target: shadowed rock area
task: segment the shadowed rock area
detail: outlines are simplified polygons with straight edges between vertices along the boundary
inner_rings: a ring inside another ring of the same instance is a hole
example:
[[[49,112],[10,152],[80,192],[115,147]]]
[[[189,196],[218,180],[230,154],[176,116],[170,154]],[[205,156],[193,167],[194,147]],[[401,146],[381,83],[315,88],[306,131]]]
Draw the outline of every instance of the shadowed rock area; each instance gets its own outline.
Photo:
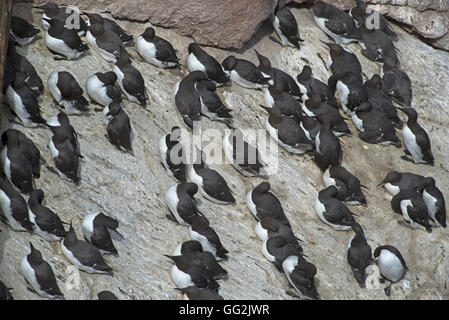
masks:
[[[169,40],[177,51],[183,67],[173,70],[162,70],[141,61],[133,48],[129,49],[134,66],[143,73],[150,95],[147,110],[138,105],[124,101],[125,108],[137,132],[137,139],[134,145],[134,156],[118,151],[105,137],[106,130],[101,113],[94,112],[95,105],[90,105],[91,113],[86,116],[70,116],[70,120],[78,135],[83,156],[81,185],[77,186],[56,176],[43,166],[41,178],[36,181],[36,187],[44,190],[48,206],[67,222],[72,221],[79,239],[81,235],[80,222],[87,213],[103,212],[118,220],[123,240],[113,237],[119,256],[106,256],[106,261],[114,270],[114,277],[80,272],[78,283],[70,263],[62,254],[59,243],[48,243],[37,236],[14,231],[0,224],[0,263],[1,277],[17,299],[42,299],[28,290],[26,282],[20,271],[20,261],[29,251],[29,240],[40,251],[53,268],[59,285],[66,299],[90,299],[100,291],[110,290],[122,299],[182,299],[182,294],[175,290],[169,273],[173,263],[162,254],[171,254],[178,244],[189,239],[188,228],[176,224],[166,218],[169,211],[164,201],[165,190],[177,182],[168,176],[160,161],[157,140],[174,125],[184,127],[174,104],[173,91],[175,84],[189,73],[186,67],[187,47],[193,40],[178,33],[178,29],[171,30],[155,27],[156,34]],[[399,159],[403,151],[392,146],[367,145],[358,138],[355,127],[347,120],[354,136],[341,138],[344,150],[343,165],[370,188],[366,192],[368,207],[351,207],[365,231],[369,244],[373,250],[379,245],[390,244],[398,248],[407,262],[409,270],[404,279],[392,286],[391,299],[449,299],[448,229],[434,229],[432,233],[408,228],[398,224],[403,218],[393,212],[390,205],[391,196],[384,190],[375,187],[390,170],[405,171],[433,177],[445,196],[449,200],[449,164],[447,160],[449,128],[449,53],[431,47],[393,24],[399,36],[397,45],[402,68],[410,76],[413,88],[414,106],[418,112],[420,124],[429,132],[436,166],[416,165]],[[279,148],[279,169],[269,180],[272,190],[281,201],[294,233],[303,240],[304,253],[317,268],[317,289],[323,299],[388,299],[383,290],[384,283],[377,289],[361,289],[355,279],[346,260],[346,251],[352,232],[338,232],[321,222],[314,211],[313,204],[318,192],[324,188],[322,174],[309,157],[290,154]],[[210,166],[222,174],[232,190],[237,201],[235,206],[215,205],[198,194],[199,209],[207,216],[229,254],[229,260],[221,264],[229,272],[229,279],[221,282],[220,293],[225,299],[293,299],[286,292],[289,283],[261,253],[261,243],[254,233],[255,221],[245,205],[245,194],[263,180],[244,177],[228,164]],[[266,36],[274,33],[268,25],[263,26],[249,44],[271,60],[273,66],[296,76],[306,64],[310,65],[316,78],[326,81],[332,73],[324,66],[329,51],[319,40],[327,41],[327,37],[315,24],[309,8],[292,8],[304,41],[300,51],[289,47],[281,47]],[[91,49],[90,54],[76,61],[54,61],[42,38],[28,46],[16,49],[31,61],[44,81],[45,89],[40,104],[45,119],[58,113],[45,81],[51,72],[65,70],[72,73],[86,92],[84,85],[87,78],[94,73],[112,70],[112,66]],[[266,112],[257,105],[264,103],[263,93],[233,85],[217,90],[224,103],[232,109],[238,127],[265,130]],[[42,128],[31,129],[9,123],[9,109],[4,105],[3,129],[11,126],[22,131],[37,145],[46,161],[53,166],[53,161],[47,147],[49,130]],[[257,63],[256,53],[250,49],[241,54],[210,47],[204,49],[220,62],[231,54]],[[367,78],[380,71],[380,67],[362,56],[358,43],[346,46],[357,54]],[[15,3],[12,13],[27,18],[42,29],[39,13],[31,14],[30,4]],[[121,26],[136,37],[147,27],[148,23],[118,21]],[[203,130],[214,128],[223,133],[226,128],[224,124],[202,118]],[[108,1],[96,1],[96,8],[108,5]],[[220,146],[221,138],[210,143]],[[110,9],[114,16],[121,9]]]

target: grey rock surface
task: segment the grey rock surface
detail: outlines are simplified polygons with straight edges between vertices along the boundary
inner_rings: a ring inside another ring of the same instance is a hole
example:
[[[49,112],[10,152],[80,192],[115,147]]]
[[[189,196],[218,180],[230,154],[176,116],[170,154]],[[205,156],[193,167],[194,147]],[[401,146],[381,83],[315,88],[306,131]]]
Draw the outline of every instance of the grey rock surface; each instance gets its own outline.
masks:
[[[129,49],[135,66],[142,72],[150,92],[150,106],[145,110],[136,104],[125,101],[125,108],[138,134],[134,149],[135,156],[123,153],[114,148],[104,136],[106,132],[101,114],[92,110],[88,116],[70,116],[70,121],[78,133],[83,156],[82,181],[78,187],[43,168],[42,177],[36,181],[37,187],[44,190],[48,206],[60,215],[63,221],[72,221],[79,237],[81,237],[80,223],[85,214],[101,211],[119,220],[119,232],[126,238],[113,237],[120,256],[106,256],[106,260],[114,268],[114,277],[79,272],[79,282],[69,262],[61,253],[60,244],[45,242],[36,235],[12,231],[0,224],[0,276],[17,299],[42,299],[27,289],[26,281],[20,271],[20,261],[29,251],[30,240],[53,268],[66,299],[90,299],[101,290],[111,290],[121,299],[182,299],[182,295],[175,290],[170,276],[171,262],[162,254],[171,254],[178,244],[189,239],[187,228],[175,224],[165,217],[170,212],[164,202],[165,191],[176,181],[169,177],[160,162],[157,143],[161,135],[167,133],[174,124],[184,127],[174,105],[173,88],[188,72],[186,68],[187,46],[193,39],[179,35],[175,31],[156,27],[156,33],[172,42],[183,64],[179,70],[161,70],[139,60],[135,49]],[[448,229],[436,229],[431,233],[407,228],[398,224],[401,219],[390,207],[391,197],[385,190],[374,188],[390,170],[406,171],[434,177],[443,194],[449,199],[449,142],[449,53],[434,49],[395,25],[399,38],[397,45],[402,66],[412,80],[414,99],[413,106],[418,110],[420,123],[429,133],[436,162],[434,167],[414,164],[401,160],[402,150],[391,146],[367,145],[358,138],[354,126],[348,122],[355,135],[342,138],[344,151],[343,165],[370,188],[366,192],[368,207],[351,207],[364,229],[373,250],[379,245],[392,244],[400,250],[410,270],[402,281],[392,286],[391,299],[449,299]],[[277,173],[269,178],[273,191],[279,198],[297,236],[304,240],[304,252],[317,267],[318,290],[323,299],[388,299],[382,289],[360,289],[352,274],[346,259],[346,249],[352,233],[335,231],[320,221],[313,209],[314,198],[324,186],[321,173],[309,157],[289,154],[279,147],[279,168]],[[215,205],[199,195],[200,209],[208,218],[229,252],[229,260],[221,264],[229,273],[229,280],[221,281],[220,294],[226,299],[292,299],[286,292],[288,285],[286,278],[265,259],[261,252],[261,243],[253,231],[255,221],[245,205],[245,194],[263,180],[256,178],[245,178],[228,164],[211,166],[225,177],[237,201],[235,206]],[[273,65],[295,76],[309,63],[316,77],[326,81],[331,73],[325,67],[328,51],[319,40],[328,40],[315,24],[310,10],[303,8],[293,8],[304,41],[301,51],[281,47],[266,37],[274,31],[265,25],[249,44],[271,59]],[[66,70],[72,73],[83,87],[87,78],[95,72],[112,70],[112,66],[92,50],[89,55],[75,61],[56,61],[40,39],[29,46],[17,49],[30,60],[44,80],[54,71]],[[245,89],[234,84],[218,90],[226,105],[232,109],[238,127],[264,130],[266,113],[258,105],[264,103],[263,92]],[[12,124],[36,143],[46,161],[54,165],[47,147],[49,131],[44,128],[30,129]],[[358,44],[348,46],[360,59],[366,78],[379,72],[379,66],[363,57]],[[257,59],[253,50],[238,53],[207,47],[207,51],[220,61],[232,53],[256,63]],[[59,113],[46,86],[40,103],[45,119]],[[149,24],[119,21],[121,26],[137,37]],[[41,27],[39,14],[29,14],[29,5],[17,5],[13,9],[15,14],[30,18]],[[227,128],[223,124],[202,118],[203,129],[215,128],[222,132]],[[7,106],[2,128],[10,126]],[[219,145],[219,138],[212,142]]]

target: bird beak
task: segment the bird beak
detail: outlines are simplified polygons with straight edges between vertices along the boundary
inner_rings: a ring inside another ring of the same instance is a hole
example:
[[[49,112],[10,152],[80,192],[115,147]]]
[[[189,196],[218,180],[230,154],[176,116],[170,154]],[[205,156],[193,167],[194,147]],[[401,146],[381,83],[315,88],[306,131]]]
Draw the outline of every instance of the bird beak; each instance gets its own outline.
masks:
[[[376,188],[380,188],[384,186],[383,185],[386,183],[385,178],[383,181],[376,186]]]
[[[265,110],[265,111],[270,112],[271,109],[273,109],[262,105],[258,105]]]
[[[319,41],[321,42],[326,45],[326,46],[330,48],[331,45],[332,44],[321,40]]]

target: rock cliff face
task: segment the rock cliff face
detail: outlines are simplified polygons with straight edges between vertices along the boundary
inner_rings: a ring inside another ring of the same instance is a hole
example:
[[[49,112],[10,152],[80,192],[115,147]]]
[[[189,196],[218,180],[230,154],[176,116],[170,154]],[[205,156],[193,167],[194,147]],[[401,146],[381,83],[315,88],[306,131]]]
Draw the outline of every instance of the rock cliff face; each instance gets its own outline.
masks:
[[[107,0],[76,0],[72,1],[64,0],[55,0],[56,3],[68,5],[76,5],[82,10],[88,10],[110,12],[113,17],[144,22],[149,21],[155,25],[175,30],[179,34],[191,37],[201,45],[216,46],[222,48],[242,48],[246,42],[250,40],[276,6],[277,0],[230,0],[226,1],[214,0],[190,0],[186,1],[168,0],[155,0],[147,1],[129,0],[125,1]],[[377,10],[394,20],[406,25],[426,39],[435,47],[449,50],[449,3],[444,0],[422,1],[390,0],[369,0]],[[324,0],[344,10],[348,10],[355,5],[355,0]],[[286,3],[305,4],[316,2],[316,0],[287,0]],[[39,0],[34,0],[34,3],[42,3],[47,1]]]
[[[0,235],[0,277],[18,299],[41,299],[29,291],[19,267],[21,258],[29,253],[30,240],[52,266],[66,299],[89,299],[102,290],[112,290],[120,299],[181,299],[170,278],[171,262],[162,254],[171,254],[178,244],[189,239],[187,228],[175,224],[166,218],[169,211],[164,202],[165,191],[176,181],[168,177],[160,161],[157,144],[161,135],[167,133],[173,125],[183,126],[174,106],[173,88],[188,72],[185,65],[188,44],[194,40],[169,29],[156,28],[156,33],[172,42],[183,64],[179,70],[160,70],[139,60],[135,49],[130,49],[134,65],[141,71],[150,90],[150,106],[145,110],[136,104],[125,101],[125,108],[138,134],[133,156],[117,151],[105,138],[105,127],[101,114],[93,111],[87,116],[71,116],[70,120],[79,136],[83,161],[80,187],[61,179],[43,167],[42,177],[36,181],[37,187],[44,190],[48,206],[60,215],[63,221],[72,221],[80,238],[80,221],[87,213],[104,212],[119,220],[119,231],[125,239],[114,238],[120,257],[106,256],[106,261],[114,268],[114,276],[93,275],[82,272],[77,276],[67,259],[62,255],[59,243],[50,244],[33,235],[12,231],[2,225]],[[390,207],[390,197],[384,190],[374,188],[390,170],[406,171],[434,177],[443,194],[449,199],[449,146],[447,138],[449,134],[449,54],[431,47],[394,25],[394,30],[400,35],[397,45],[402,66],[412,80],[414,103],[421,124],[429,133],[436,162],[434,167],[413,164],[401,160],[402,151],[391,146],[366,145],[357,136],[355,128],[350,124],[354,136],[343,138],[343,165],[369,187],[367,193],[368,207],[353,207],[373,249],[379,245],[392,244],[400,250],[410,270],[402,281],[392,286],[391,299],[449,299],[448,229],[436,229],[431,233],[407,228],[398,224],[401,219]],[[291,155],[279,147],[278,172],[269,178],[273,191],[281,201],[295,234],[304,240],[304,252],[317,267],[318,290],[323,299],[387,299],[382,289],[360,289],[353,276],[346,259],[347,245],[352,233],[335,231],[321,222],[314,212],[313,204],[318,192],[324,188],[321,173],[308,156]],[[285,276],[277,271],[262,255],[260,242],[253,231],[255,221],[245,205],[245,194],[262,180],[258,178],[245,178],[229,165],[211,165],[225,177],[237,200],[236,206],[216,205],[198,195],[200,209],[208,218],[229,252],[229,260],[222,264],[229,273],[229,279],[221,282],[220,293],[225,299],[293,299],[285,293],[288,286]],[[274,66],[296,76],[306,64],[311,66],[316,77],[326,81],[331,73],[325,67],[328,51],[319,40],[328,40],[315,24],[309,8],[292,8],[305,42],[300,50],[280,47],[266,36],[274,31],[265,25],[249,44],[269,58]],[[83,88],[87,78],[95,72],[112,70],[112,66],[93,51],[78,61],[55,61],[43,42],[42,38],[27,47],[17,49],[30,60],[45,82],[51,71],[71,71]],[[235,84],[218,90],[221,98],[232,109],[238,128],[265,129],[266,112],[257,106],[264,103],[263,92],[245,89]],[[47,147],[48,131],[43,128],[30,129],[13,125],[33,140],[48,163],[54,165]],[[207,51],[220,61],[231,54],[256,62],[254,50],[238,53],[207,47]],[[59,113],[46,86],[40,103],[45,119]],[[352,44],[347,47],[358,55],[367,78],[379,72],[379,67],[361,56],[359,44]],[[13,10],[14,14],[26,17],[40,27],[40,15],[31,12],[30,5],[15,3]],[[122,27],[137,37],[149,24],[119,21]],[[202,118],[203,129],[214,128],[224,133],[225,125]],[[8,110],[5,106],[3,128],[10,127]],[[96,6],[108,5],[107,1],[97,1]],[[210,142],[218,146],[220,138]]]

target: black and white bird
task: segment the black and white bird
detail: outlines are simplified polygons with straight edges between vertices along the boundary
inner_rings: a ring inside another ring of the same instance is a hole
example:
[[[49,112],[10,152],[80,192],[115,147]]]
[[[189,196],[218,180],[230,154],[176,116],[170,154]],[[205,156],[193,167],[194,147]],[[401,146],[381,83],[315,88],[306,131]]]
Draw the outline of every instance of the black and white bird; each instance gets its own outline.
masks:
[[[35,178],[32,165],[26,155],[22,148],[16,143],[11,143],[8,145],[4,145],[0,154],[0,158],[3,171],[6,177],[16,190],[22,193],[29,194],[32,192],[35,186]]]
[[[278,237],[278,236],[283,238],[289,243],[297,247],[298,252],[302,253],[302,249],[298,242],[302,240],[299,240],[294,234],[290,227],[286,225],[280,221],[272,217],[266,216],[259,220],[259,222],[255,225],[254,229],[256,234],[261,241],[265,241],[269,239],[269,238]]]
[[[382,79],[382,90],[394,100],[399,103],[408,107],[412,107],[412,102],[413,94],[411,81],[407,73],[400,69],[394,62],[390,57],[384,57],[384,63],[381,69],[380,75]]]
[[[6,92],[6,100],[12,111],[25,127],[37,127],[38,125],[45,124],[45,121],[42,116],[38,100],[38,94],[27,86],[26,81],[26,76],[22,71],[17,71],[15,74],[15,79],[8,85]]]
[[[322,114],[317,117],[321,125],[320,130],[317,134],[315,138],[315,149],[314,156],[313,160],[317,165],[323,172],[330,166],[340,165],[342,160],[343,151],[342,151],[340,142],[337,136],[336,137],[331,128],[331,122],[329,118],[326,114]]]
[[[29,213],[30,221],[35,224],[35,229],[36,233],[44,239],[48,241],[60,241],[65,237],[66,233],[63,224],[58,215],[48,208],[42,205],[42,201],[44,200],[44,193],[41,189],[37,189],[32,192],[28,200]]]
[[[382,31],[390,37],[392,41],[397,41],[398,37],[389,24],[387,20],[381,13],[374,9],[370,7],[370,8],[367,7],[367,3],[363,0],[356,0],[356,6],[349,10],[349,15],[351,15],[359,28],[364,24],[367,28],[371,27],[375,27]],[[377,22],[379,24],[376,26],[373,24]]]
[[[52,96],[59,106],[63,109],[65,113],[69,114],[80,114],[89,111],[88,107],[89,103],[83,96],[83,90],[75,78],[72,74],[66,71],[60,71],[51,73],[48,78],[48,88]]]
[[[123,44],[122,40],[119,35],[112,31],[105,28],[103,23],[103,19],[98,14],[98,18],[89,17],[90,23],[88,30],[86,34],[86,39],[88,43],[94,50],[98,52],[103,59],[107,61],[115,64],[120,56],[120,49],[127,50],[123,48]]]
[[[262,106],[261,107],[267,111],[269,115],[266,119],[265,124],[267,131],[274,140],[282,147],[289,152],[297,154],[303,154],[313,149],[312,145],[300,126],[299,119],[283,117],[279,109],[270,108]]]
[[[312,69],[306,64],[301,72],[301,73],[297,75],[297,82],[300,88],[303,93],[302,97],[302,101],[304,102],[315,93],[320,95],[322,102],[327,103],[335,107],[335,108],[339,108],[339,105],[334,96],[334,93],[332,92],[327,84],[317,79],[312,76]]]
[[[222,204],[235,204],[236,201],[225,179],[216,171],[206,166],[205,159],[201,159],[202,151],[198,149],[196,150],[200,156],[196,158],[201,160],[189,165],[188,164],[187,173],[188,180],[197,184],[202,195],[207,199],[215,203]]]
[[[328,167],[323,175],[323,181],[326,187],[333,185],[339,190],[336,197],[339,200],[344,202],[349,205],[366,205],[366,198],[362,191],[362,187],[366,188],[365,186],[361,185],[360,180],[352,174],[341,165],[337,165]]]
[[[434,164],[434,159],[431,148],[431,143],[428,135],[424,128],[421,127],[417,120],[418,115],[415,109],[411,108],[397,108],[401,111],[406,114],[408,118],[407,122],[404,122],[402,130],[402,139],[406,149],[405,151],[406,155],[400,157],[405,160],[413,162],[418,164],[420,163],[427,164],[433,166]]]
[[[382,80],[379,75],[375,74],[370,80],[366,81],[364,85],[366,89],[368,97],[367,101],[371,103],[372,107],[375,109],[382,110],[385,115],[390,121],[394,127],[400,129],[403,125],[402,121],[399,117],[396,109],[391,100],[382,90]]]
[[[321,126],[320,122],[316,119],[312,117],[310,117],[305,114],[303,114],[300,118],[300,126],[306,136],[310,142],[314,147],[315,143],[316,135],[318,134],[321,128]]]
[[[118,23],[113,20],[107,18],[100,15],[96,13],[91,13],[83,12],[83,14],[87,16],[87,20],[86,23],[88,28],[91,24],[100,23],[102,22],[104,29],[108,32],[112,32],[116,34],[120,37],[121,40],[123,45],[128,45],[133,43],[133,36],[128,34],[127,32],[120,27]]]
[[[368,243],[363,228],[357,223],[352,224],[352,229],[355,234],[351,238],[348,245],[347,254],[347,260],[356,279],[360,287],[363,288],[365,287],[366,274],[365,270],[373,261],[371,248]]]
[[[212,120],[220,121],[224,122],[228,124],[232,123],[232,114],[231,116],[232,109],[230,109],[226,106],[224,104],[216,92],[217,87],[213,81],[207,80],[201,80],[203,81],[195,82],[194,86],[197,91],[200,98],[201,108],[201,114]]]
[[[199,94],[195,87],[195,84],[200,81],[208,79],[205,73],[201,71],[193,71],[176,84],[174,90],[175,104],[179,113],[182,118],[184,123],[188,128],[192,129],[195,122],[200,121],[201,115],[201,102]]]
[[[109,71],[104,73],[98,72],[89,77],[86,81],[85,85],[88,96],[96,103],[101,105],[105,107],[114,101],[122,102],[121,92],[120,89],[116,86],[117,76],[113,71]]]
[[[50,28],[50,24],[47,20],[57,20],[61,22],[65,27],[75,30],[78,35],[82,36],[86,33],[87,29],[87,25],[85,21],[81,18],[80,13],[78,8],[74,6],[59,6],[53,2],[49,1],[32,7],[44,10],[42,14],[42,24],[45,30],[47,30]]]
[[[81,225],[82,232],[86,240],[94,245],[103,253],[111,253],[116,255],[119,253],[115,247],[110,234],[110,230],[117,232],[116,230],[119,226],[119,222],[115,219],[106,215],[103,213],[92,213],[86,215],[83,219]]]
[[[20,17],[16,16],[12,16],[11,21],[10,36],[15,42],[21,46],[29,45],[36,37],[40,30],[36,28],[26,20]]]
[[[298,27],[296,20],[294,16],[291,12],[285,5],[285,0],[279,0],[276,9],[275,13],[270,15],[270,21],[272,24],[274,29],[279,37],[281,41],[281,45],[285,47],[286,46],[296,47],[296,48],[300,49],[300,42],[304,41],[300,37]]]
[[[0,279],[0,301],[13,300],[14,300],[14,298],[10,291],[14,290],[12,289],[14,288],[8,288]]]
[[[270,88],[275,89],[270,91],[272,91],[278,95],[285,92],[291,95],[294,99],[298,100],[302,98],[303,93],[299,87],[297,82],[287,73],[279,69],[272,67],[270,60],[266,57],[262,55],[256,50],[254,49],[258,58],[259,62],[258,69],[267,77],[271,77],[270,84]],[[267,87],[262,90],[267,90]]]
[[[123,92],[128,100],[139,104],[144,107],[146,106],[148,98],[144,79],[141,73],[135,67],[131,65],[131,61],[128,52],[122,47],[120,47],[120,54],[118,59],[113,68],[113,70],[117,76],[117,82],[120,88]]]
[[[338,110],[331,105],[326,103],[323,103],[319,94],[313,93],[311,97],[302,104],[302,109],[308,117],[316,117],[320,116],[328,118],[330,122],[331,128],[333,132],[336,136],[339,136],[351,134],[351,132],[343,117],[340,114]]]
[[[42,18],[49,23],[50,27],[46,32],[44,40],[46,45],[51,52],[64,56],[64,58],[58,57],[54,57],[54,60],[60,60],[65,59],[72,60],[77,59],[84,55],[89,48],[87,44],[83,43],[80,37],[77,33],[75,29],[66,28],[62,22],[56,19],[50,19]]]
[[[74,229],[70,224],[70,228],[66,236],[61,243],[61,251],[68,260],[79,269],[88,273],[106,273],[113,276],[113,271],[111,267],[107,265],[98,248],[89,242],[81,240],[78,240]]]
[[[383,110],[374,108],[370,101],[365,101],[353,110],[351,117],[355,126],[360,132],[358,135],[360,139],[368,143],[377,144],[377,143],[385,145],[394,145],[398,147],[402,146],[400,139],[397,137],[395,129],[392,122],[387,117]]]
[[[58,286],[54,273],[49,263],[43,259],[41,252],[33,247],[32,243],[30,241],[31,252],[21,260],[21,270],[27,281],[33,288],[37,294],[43,297],[51,299],[64,299],[63,294]]]
[[[422,197],[426,205],[428,214],[435,224],[437,226],[441,226],[446,229],[446,209],[445,200],[443,195],[439,188],[435,184],[435,179],[431,177],[427,177],[425,181],[425,186],[422,192]]]
[[[207,251],[213,254],[218,261],[226,260],[228,259],[227,254],[229,253],[223,246],[221,242],[219,237],[215,231],[210,225],[208,219],[203,216],[195,215],[192,220],[192,222],[189,229],[189,233],[192,240],[195,240],[201,243],[203,251]]]
[[[51,131],[49,143],[48,145],[57,169],[67,178],[77,184],[80,182],[81,163],[80,158],[82,158],[77,135],[66,114],[61,112],[56,116],[52,117],[47,120],[47,125]]]
[[[400,62],[396,52],[396,49],[390,37],[381,30],[375,28],[371,29],[367,29],[364,25],[360,28],[361,40],[361,45],[363,49],[361,52],[365,57],[372,61],[377,62],[383,63],[388,56],[393,62],[395,66],[400,66]]]
[[[40,178],[40,165],[41,161],[45,162],[41,156],[39,150],[35,144],[24,134],[18,130],[10,128],[3,132],[1,138],[2,146],[4,147],[17,148],[21,151],[19,152],[24,155],[31,166],[34,178]],[[9,171],[9,169],[4,168],[4,171]],[[6,157],[4,162],[7,163]],[[8,155],[6,151],[5,156]]]
[[[186,182],[186,162],[184,150],[182,145],[179,140],[181,136],[181,129],[177,126],[172,126],[170,133],[165,134],[160,138],[159,143],[159,152],[161,159],[162,164],[169,174],[179,181],[182,182]]]
[[[390,171],[385,177],[380,184],[377,185],[378,188],[383,186],[392,196],[397,195],[399,192],[407,190],[414,190],[417,194],[421,188],[426,185],[426,177],[412,173],[406,172]]]
[[[266,170],[267,166],[263,160],[258,149],[246,141],[241,130],[239,129],[234,129],[224,136],[223,141],[223,147],[226,158],[232,165],[235,169],[245,176],[264,176],[267,174]]]
[[[224,72],[229,76],[232,81],[243,87],[253,89],[261,89],[270,85],[271,77],[264,76],[262,72],[251,62],[247,60],[237,58],[232,55],[223,60],[222,65]]]
[[[224,268],[220,266],[215,257],[211,252],[202,250],[202,245],[198,241],[194,240],[190,240],[189,242],[193,242],[197,244],[197,246],[187,246],[181,245],[182,254],[181,255],[189,259],[189,262],[203,265],[207,269],[210,274],[215,280],[226,279],[228,278],[228,272]],[[188,250],[192,248],[195,250]]]
[[[318,27],[330,37],[333,38],[336,43],[341,44],[341,43],[345,44],[356,41],[360,39],[360,35],[355,22],[352,17],[332,4],[321,1],[319,1],[314,4],[312,9],[315,21]]]
[[[327,62],[327,67],[331,69],[332,73],[337,76],[345,74],[347,72],[351,72],[358,73],[362,74],[362,68],[360,63],[357,57],[354,53],[349,50],[338,44],[333,43],[323,42],[330,50]]]
[[[390,292],[391,285],[401,280],[405,275],[408,270],[405,260],[398,249],[391,245],[384,245],[376,248],[374,252],[374,257],[376,261],[379,268],[380,273],[382,277],[390,281],[390,284],[385,290],[386,295],[389,296]]]
[[[282,268],[289,282],[293,287],[296,291],[301,299],[308,299],[317,300],[321,298],[317,290],[314,278],[317,272],[316,267],[311,263],[307,261],[300,255],[291,255],[284,260],[282,264]]]
[[[289,117],[293,118],[294,117],[300,118],[303,113],[301,107],[300,102],[296,99],[289,93],[285,91],[280,91],[274,86],[270,86],[263,89],[264,93],[264,97],[265,103],[268,107],[279,109],[282,115],[282,116]]]
[[[137,51],[144,61],[148,63],[152,64],[160,68],[176,68],[179,64],[179,60],[176,54],[176,52],[171,43],[164,39],[155,35],[154,29],[148,26],[143,33],[138,37],[136,43],[136,47]]]
[[[4,177],[0,177],[0,218],[10,226],[12,230],[19,231],[33,231],[34,225],[30,220],[29,216],[27,203],[24,199],[13,187]]]
[[[414,190],[402,190],[392,198],[391,202],[391,206],[394,212],[398,213],[402,215],[405,221],[409,222],[412,229],[423,229],[430,233],[432,232],[432,227],[429,222],[429,216],[426,205],[422,197]]]
[[[331,226],[338,231],[345,231],[350,230],[355,221],[354,217],[345,204],[336,198],[338,193],[338,188],[332,185],[319,192],[315,200],[315,211],[319,218],[325,223]]]
[[[5,90],[8,86],[15,78],[15,72],[23,72],[25,75],[25,82],[27,86],[38,94],[38,95],[43,92],[44,88],[42,80],[32,64],[23,56],[16,52],[14,44],[10,41],[8,45],[7,54],[4,77],[3,90]],[[10,81],[4,81],[8,79]]]
[[[280,236],[271,237],[262,242],[261,250],[264,256],[271,262],[272,262],[277,269],[282,272],[282,264],[284,260],[288,257],[292,255],[297,255],[301,254],[300,250],[299,250],[297,245],[291,243],[284,238]]]
[[[360,73],[348,72],[341,75],[333,75],[328,79],[328,83],[329,87],[339,101],[343,110],[346,114],[351,116],[355,108],[363,102],[367,100],[368,96],[366,89],[364,85],[362,76]]]
[[[174,221],[180,224],[185,225],[191,225],[193,222],[193,218],[197,216],[202,214],[197,207],[196,202],[194,196],[198,191],[198,187],[195,183],[189,182],[182,183],[170,186],[166,192],[165,197],[165,201],[170,210],[170,211],[174,218]],[[169,219],[173,220],[172,218]]]
[[[114,101],[103,109],[103,114],[104,120],[106,124],[107,136],[108,140],[118,149],[122,151],[127,152],[133,155],[133,142],[135,139],[136,134],[134,129],[127,114],[119,101]]]
[[[188,286],[190,287],[180,288],[175,288],[184,294],[184,300],[225,300],[220,295],[207,288],[199,288],[195,286]]]
[[[224,71],[221,64],[217,60],[211,56],[205,51],[196,43],[191,43],[188,47],[188,52],[187,65],[190,72],[199,71],[204,72],[209,79],[213,81],[217,86],[226,85],[228,84],[230,80],[228,75]]]
[[[253,189],[248,192],[246,196],[246,204],[249,210],[256,220],[260,220],[266,217],[269,217],[277,220],[289,227],[291,226],[285,214],[281,203],[277,197],[269,191],[271,187],[268,182],[262,182],[257,186]]]
[[[175,285],[179,289],[181,289],[193,286],[198,288],[211,290],[214,293],[218,293],[219,284],[213,278],[209,272],[204,265],[192,262],[190,258],[185,256],[166,256],[174,262],[174,264],[170,272],[171,277]]]

